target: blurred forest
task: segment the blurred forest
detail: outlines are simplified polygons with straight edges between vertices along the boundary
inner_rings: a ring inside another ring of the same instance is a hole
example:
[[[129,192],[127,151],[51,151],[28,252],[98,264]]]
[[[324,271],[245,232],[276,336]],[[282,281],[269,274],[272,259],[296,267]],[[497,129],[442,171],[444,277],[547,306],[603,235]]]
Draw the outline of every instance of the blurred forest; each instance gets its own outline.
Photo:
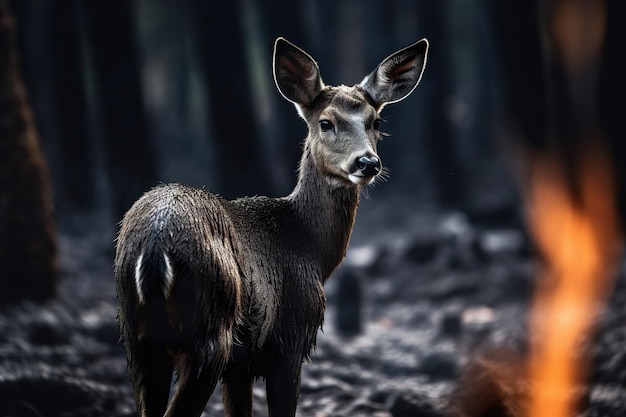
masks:
[[[56,216],[62,228],[76,227],[71,221],[97,208],[108,210],[113,225],[142,193],[159,182],[175,181],[202,186],[230,198],[252,194],[285,195],[295,186],[297,164],[306,127],[293,108],[275,90],[271,70],[272,47],[276,36],[283,36],[305,49],[318,61],[325,83],[354,85],[388,54],[426,36],[433,46],[421,87],[401,106],[391,106],[384,112],[392,137],[379,147],[383,162],[391,170],[391,180],[370,193],[371,198],[388,195],[402,196],[411,202],[461,210],[498,210],[511,203],[514,197],[496,138],[502,117],[502,89],[489,2],[456,0],[436,1],[251,1],[224,2],[152,0],[117,1],[21,0],[13,2],[23,72],[41,141],[52,173]]]
[[[368,192],[371,200],[399,202],[403,207],[464,212],[473,222],[518,222],[521,211],[519,186],[523,181],[526,149],[555,149],[575,172],[577,143],[600,137],[607,142],[618,173],[623,164],[624,64],[618,45],[625,32],[618,20],[625,10],[622,1],[554,0],[539,1],[457,0],[345,0],[333,1],[241,0],[229,2],[150,0],[85,1],[69,0],[11,0],[16,26],[20,67],[37,130],[51,174],[55,217],[61,232],[80,233],[103,221],[111,230],[138,196],[157,183],[173,181],[203,186],[228,198],[246,195],[286,195],[295,184],[297,164],[306,127],[293,108],[274,88],[271,69],[272,47],[276,36],[283,36],[305,49],[318,61],[324,81],[329,84],[355,84],[387,55],[425,36],[432,46],[421,86],[401,105],[384,109],[391,137],[378,147],[384,164],[391,172],[389,181]]]

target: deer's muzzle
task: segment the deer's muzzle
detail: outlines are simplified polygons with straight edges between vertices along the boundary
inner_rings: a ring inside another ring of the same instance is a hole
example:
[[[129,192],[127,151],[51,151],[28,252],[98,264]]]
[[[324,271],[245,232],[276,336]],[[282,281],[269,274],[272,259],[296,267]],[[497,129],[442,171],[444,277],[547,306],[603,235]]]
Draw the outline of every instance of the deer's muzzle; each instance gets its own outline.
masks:
[[[369,156],[365,156],[358,158],[357,163],[358,168],[361,172],[363,176],[368,177],[372,177],[376,175],[380,172],[381,168],[381,164],[379,158],[375,156],[367,157]]]
[[[374,154],[368,152],[366,155],[359,156],[354,159],[350,167],[349,174],[349,178],[352,183],[359,185],[366,185],[372,183],[374,179],[381,171],[382,167],[380,159]]]

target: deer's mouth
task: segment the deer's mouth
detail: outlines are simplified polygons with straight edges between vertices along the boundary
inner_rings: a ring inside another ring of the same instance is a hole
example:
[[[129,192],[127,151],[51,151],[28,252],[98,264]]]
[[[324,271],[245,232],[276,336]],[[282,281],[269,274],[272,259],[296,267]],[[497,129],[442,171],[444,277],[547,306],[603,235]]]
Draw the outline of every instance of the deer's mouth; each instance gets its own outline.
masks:
[[[375,178],[377,174],[367,176],[362,173],[361,171],[356,171],[358,172],[350,173],[348,174],[348,178],[353,184],[358,185],[368,185],[374,182]]]

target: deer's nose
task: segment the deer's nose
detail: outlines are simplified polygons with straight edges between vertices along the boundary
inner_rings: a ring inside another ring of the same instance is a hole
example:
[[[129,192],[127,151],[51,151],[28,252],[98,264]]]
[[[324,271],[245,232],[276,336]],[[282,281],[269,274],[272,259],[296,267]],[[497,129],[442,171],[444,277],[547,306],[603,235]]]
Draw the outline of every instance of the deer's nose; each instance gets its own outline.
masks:
[[[372,177],[376,175],[380,172],[381,168],[381,164],[379,158],[375,156],[363,156],[358,158],[357,162],[357,166],[364,176],[368,177]]]

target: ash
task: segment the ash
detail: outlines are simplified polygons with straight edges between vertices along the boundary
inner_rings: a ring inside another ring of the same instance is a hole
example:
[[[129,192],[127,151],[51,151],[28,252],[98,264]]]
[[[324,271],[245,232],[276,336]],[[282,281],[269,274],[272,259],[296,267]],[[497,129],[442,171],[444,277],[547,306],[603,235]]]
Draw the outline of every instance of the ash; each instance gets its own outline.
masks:
[[[347,258],[326,284],[328,304],[323,331],[318,334],[317,347],[309,363],[304,365],[298,416],[374,416],[378,417],[488,415],[459,409],[458,401],[466,391],[481,396],[480,385],[472,386],[472,370],[477,358],[489,360],[489,352],[507,351],[523,357],[527,349],[527,314],[533,292],[533,246],[520,226],[471,223],[461,212],[444,214],[418,210],[397,212],[397,205],[365,202],[359,214]],[[136,415],[116,321],[116,305],[112,269],[115,231],[102,225],[115,223],[96,217],[80,233],[60,235],[62,277],[59,298],[45,305],[26,303],[0,309],[0,416],[45,417],[103,416],[124,417]],[[626,271],[620,266],[613,291],[581,356],[588,355],[592,363],[588,387],[583,387],[582,416],[617,416],[626,415]],[[267,416],[264,381],[258,381],[254,389],[254,415]],[[203,416],[222,416],[223,411],[219,387],[208,403]]]

